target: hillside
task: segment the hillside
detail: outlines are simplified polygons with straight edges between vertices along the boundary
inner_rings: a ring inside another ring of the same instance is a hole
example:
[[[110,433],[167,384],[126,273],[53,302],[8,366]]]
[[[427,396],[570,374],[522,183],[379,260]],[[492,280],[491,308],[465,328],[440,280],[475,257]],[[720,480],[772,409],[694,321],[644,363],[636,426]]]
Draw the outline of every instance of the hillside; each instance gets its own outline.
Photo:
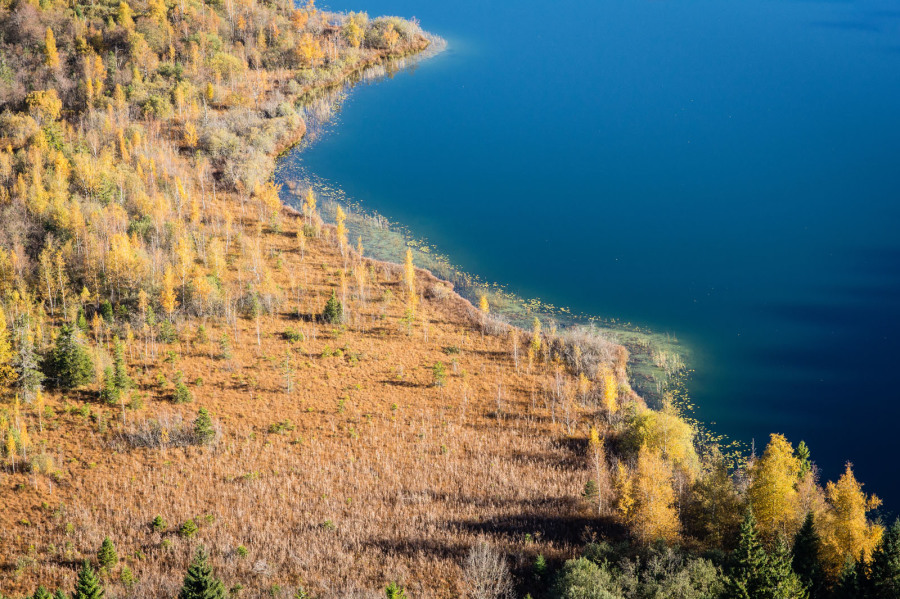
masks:
[[[339,208],[336,227],[323,224],[314,192],[306,192],[302,213],[282,206],[270,177],[277,153],[301,138],[306,130],[298,108],[321,88],[341,84],[366,66],[426,49],[432,40],[414,22],[255,2],[0,2],[0,436],[3,446],[0,486],[0,593],[17,597],[45,587],[70,590],[85,559],[98,569],[108,596],[145,598],[178,595],[186,567],[198,546],[206,547],[216,574],[233,596],[375,596],[395,582],[411,597],[502,596],[578,596],[566,575],[586,569],[593,587],[628,597],[652,596],[638,579],[648,552],[673,552],[665,580],[687,577],[695,596],[719,596],[741,573],[726,555],[758,528],[762,553],[785,566],[778,539],[792,541],[809,513],[814,516],[823,589],[839,579],[846,559],[877,556],[884,528],[866,516],[879,502],[862,492],[849,467],[839,482],[821,488],[807,448],[775,435],[764,454],[735,469],[711,445],[698,443],[694,430],[670,404],[651,411],[629,386],[626,349],[588,331],[556,329],[537,320],[527,332],[492,316],[489,300],[474,307],[425,270],[371,260],[348,234]],[[787,566],[781,575],[798,589],[813,583]],[[749,505],[758,524],[740,524]],[[572,561],[586,545],[589,559]]]

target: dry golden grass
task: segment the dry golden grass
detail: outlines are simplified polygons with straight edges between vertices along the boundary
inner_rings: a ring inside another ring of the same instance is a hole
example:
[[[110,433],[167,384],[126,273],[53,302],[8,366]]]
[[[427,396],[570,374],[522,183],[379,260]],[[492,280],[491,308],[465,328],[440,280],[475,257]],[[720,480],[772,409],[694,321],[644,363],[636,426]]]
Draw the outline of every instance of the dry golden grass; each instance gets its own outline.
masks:
[[[284,597],[299,583],[322,596],[374,595],[395,579],[417,597],[456,597],[465,554],[480,536],[487,536],[523,571],[539,552],[553,560],[573,555],[582,542],[585,527],[599,524],[579,497],[590,471],[583,444],[590,412],[576,405],[567,427],[550,416],[545,391],[552,378],[551,365],[514,365],[508,336],[483,335],[478,312],[462,298],[433,287],[443,285],[423,270],[417,273],[417,287],[424,295],[411,330],[405,324],[401,267],[341,255],[328,228],[320,238],[307,240],[303,259],[296,247],[302,218],[286,214],[283,232],[264,231],[261,238],[283,298],[276,313],[261,317],[259,347],[254,319],[240,318],[226,328],[232,336],[233,360],[219,360],[216,341],[225,329],[216,319],[206,319],[207,344],[190,343],[199,320],[181,322],[180,343],[159,346],[156,359],[143,358],[140,338],[129,346],[130,370],[144,405],[138,410],[100,404],[95,391],[46,399],[56,416],[43,416],[43,434],[34,408],[25,410],[35,445],[51,456],[60,472],[55,477],[6,470],[0,477],[0,589],[4,594],[31,592],[38,583],[70,589],[79,560],[94,556],[104,536],[113,538],[122,561],[106,580],[111,595],[141,598],[175,596],[193,547],[203,542],[226,585],[243,584],[245,596],[259,596],[278,585]],[[176,414],[192,420],[202,405],[221,423],[222,436],[213,447],[132,448],[121,434],[147,419]],[[353,277],[347,277],[349,315],[343,328],[316,321],[319,314],[345,265],[370,272],[362,301]],[[170,381],[179,369],[193,392],[194,402],[176,405],[155,380],[160,372]],[[432,366],[440,360],[447,365],[447,385],[433,386]],[[134,572],[138,583],[126,591],[117,574],[123,563]],[[288,394],[282,362],[288,353],[293,363],[293,390]],[[200,529],[191,539],[178,535],[178,527],[192,518]],[[282,335],[290,327],[302,333],[305,340],[292,344]],[[149,523],[159,514],[169,525],[156,533]],[[342,349],[343,356],[323,356],[324,349]],[[163,362],[168,352],[177,353],[174,363]],[[85,406],[95,417],[80,415]]]

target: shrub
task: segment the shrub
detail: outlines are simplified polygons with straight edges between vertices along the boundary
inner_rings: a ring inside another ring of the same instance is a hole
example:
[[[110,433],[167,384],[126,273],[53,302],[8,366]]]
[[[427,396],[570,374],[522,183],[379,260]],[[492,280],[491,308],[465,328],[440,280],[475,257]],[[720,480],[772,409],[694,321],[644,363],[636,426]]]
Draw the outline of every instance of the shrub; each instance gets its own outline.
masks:
[[[152,529],[157,532],[161,532],[165,530],[168,526],[165,520],[159,515],[156,515],[151,523]]]
[[[189,519],[180,526],[179,531],[179,535],[185,538],[190,538],[198,532],[199,528],[193,519]]]
[[[290,343],[295,343],[300,342],[304,340],[304,335],[300,332],[293,328],[289,328],[284,331],[283,335],[284,339]]]
[[[180,376],[179,376],[175,383],[175,387],[173,397],[174,402],[180,404],[185,403],[189,403],[193,401],[193,397],[191,392]]]
[[[445,365],[441,361],[435,363],[432,370],[433,373],[434,385],[438,387],[443,387],[446,383],[447,374]]]

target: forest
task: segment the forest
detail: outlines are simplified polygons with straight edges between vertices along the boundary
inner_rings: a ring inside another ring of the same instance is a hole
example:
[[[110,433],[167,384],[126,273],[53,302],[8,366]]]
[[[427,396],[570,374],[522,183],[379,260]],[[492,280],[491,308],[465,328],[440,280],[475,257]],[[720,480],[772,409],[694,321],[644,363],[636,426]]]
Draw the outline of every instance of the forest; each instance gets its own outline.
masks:
[[[629,385],[629,353],[612,338],[534,318],[529,331],[508,325],[484,297],[475,307],[412,260],[396,265],[367,258],[361,241],[348,239],[343,208],[326,225],[310,188],[299,211],[283,205],[271,177],[276,157],[304,136],[303,106],[321,90],[341,85],[370,67],[425,50],[435,40],[414,21],[256,0],[0,0],[0,596],[5,597],[381,597],[564,598],[735,597],[755,598],[900,597],[900,525],[882,522],[878,497],[864,491],[849,463],[837,481],[821,482],[810,448],[774,433],[761,455],[729,456],[705,441],[669,400],[650,407]]]

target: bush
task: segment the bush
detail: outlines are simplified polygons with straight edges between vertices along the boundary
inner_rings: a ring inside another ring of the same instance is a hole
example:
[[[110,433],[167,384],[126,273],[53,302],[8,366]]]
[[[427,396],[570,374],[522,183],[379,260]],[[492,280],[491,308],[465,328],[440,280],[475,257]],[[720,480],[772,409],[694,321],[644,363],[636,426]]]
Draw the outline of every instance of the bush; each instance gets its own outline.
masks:
[[[189,519],[180,526],[179,531],[179,535],[185,538],[190,538],[198,532],[199,528],[193,519]]]
[[[105,537],[103,541],[97,555],[98,562],[101,567],[108,570],[113,567],[118,563],[118,556],[114,545],[109,537]]]
[[[574,559],[566,562],[553,590],[552,596],[562,599],[618,599],[621,595],[612,575],[605,564],[600,566],[585,558]]]
[[[198,415],[193,424],[195,437],[200,444],[210,444],[215,438],[216,434],[211,417],[205,408],[201,407],[198,412]]]
[[[178,404],[189,403],[193,401],[192,393],[182,379],[181,375],[176,379],[173,397],[173,401]]]

